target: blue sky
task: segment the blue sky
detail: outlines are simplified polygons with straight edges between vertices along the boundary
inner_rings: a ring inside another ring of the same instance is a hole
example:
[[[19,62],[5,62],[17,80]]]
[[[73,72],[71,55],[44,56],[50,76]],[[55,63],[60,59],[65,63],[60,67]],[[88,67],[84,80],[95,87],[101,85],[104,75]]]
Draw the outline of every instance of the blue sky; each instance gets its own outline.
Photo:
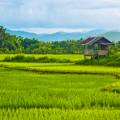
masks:
[[[83,29],[119,29],[120,31],[120,0],[0,0],[0,24],[6,26],[7,28],[18,29],[23,29],[27,31],[32,31],[39,32],[43,30],[44,31],[61,30],[63,29],[67,31],[74,30],[78,31]]]

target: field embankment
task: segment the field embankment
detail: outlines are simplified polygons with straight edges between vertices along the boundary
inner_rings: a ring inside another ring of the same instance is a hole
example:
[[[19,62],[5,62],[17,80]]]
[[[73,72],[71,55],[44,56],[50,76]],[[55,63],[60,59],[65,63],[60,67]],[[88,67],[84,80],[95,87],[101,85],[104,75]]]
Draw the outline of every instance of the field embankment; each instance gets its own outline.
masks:
[[[27,71],[29,71],[41,73],[59,73],[68,74],[66,73],[75,74],[106,74],[113,75],[117,77],[119,77],[120,73],[120,69],[119,67],[115,67],[101,66],[94,66],[76,65],[72,63],[21,63],[11,62],[13,63],[9,62],[0,62],[0,66],[3,67],[13,69]]]

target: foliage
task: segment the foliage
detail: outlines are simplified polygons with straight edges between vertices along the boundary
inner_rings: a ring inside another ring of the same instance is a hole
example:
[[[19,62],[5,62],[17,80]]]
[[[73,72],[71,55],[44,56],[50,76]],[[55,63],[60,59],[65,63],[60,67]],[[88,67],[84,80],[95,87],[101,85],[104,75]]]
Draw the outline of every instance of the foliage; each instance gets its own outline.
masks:
[[[120,59],[120,52],[118,51],[115,52],[106,57],[104,57],[93,59],[88,59],[77,62],[76,64],[87,65],[97,65],[110,66],[120,66],[120,61],[119,63]]]
[[[19,37],[6,33],[6,29],[0,26],[0,53],[7,53],[0,55],[0,93],[0,120],[23,120],[21,119],[30,120],[34,119],[39,120],[68,120],[93,120],[97,119],[106,120],[116,120],[120,119],[120,113],[118,109],[120,108],[120,82],[117,80],[120,79],[120,68],[117,66],[120,66],[119,59],[120,61],[120,42],[116,43],[113,47],[111,51],[111,55],[105,58],[96,59],[92,60],[89,59],[85,61],[83,59],[83,55],[73,54],[74,53],[82,53],[83,48],[80,44],[80,40],[77,41],[73,40],[57,42],[47,42],[39,41],[34,39],[30,39]],[[20,53],[18,54],[9,54],[11,53]],[[103,66],[95,66],[97,65],[105,65]],[[68,53],[72,54],[64,55]],[[56,53],[60,54],[54,55]]]
[[[46,56],[40,57],[35,58],[34,56],[29,56],[21,55],[17,55],[13,57],[8,56],[6,57],[5,57],[3,61],[8,62],[33,62],[46,63],[51,63],[49,62],[54,63],[68,63],[72,62],[68,59],[62,59],[50,58]]]
[[[12,58],[16,57],[17,56],[32,57],[33,57],[37,59],[43,57],[48,57],[50,59],[55,59],[62,60],[67,59],[72,62],[74,63],[78,61],[80,61],[84,59],[84,56],[80,54],[0,54],[0,61],[4,61],[4,59],[8,57],[9,59]]]
[[[60,41],[62,42],[57,41],[53,42],[48,42],[40,41],[35,39],[31,39],[20,37],[16,37],[15,35],[11,35],[8,33],[6,33],[6,29],[5,28],[1,26],[0,29],[0,53],[19,53],[40,54],[48,54],[52,53],[53,54],[60,53],[58,54],[67,53],[65,54],[70,53],[77,53],[77,54],[82,52],[82,46],[80,44],[80,40],[76,41],[77,40]]]

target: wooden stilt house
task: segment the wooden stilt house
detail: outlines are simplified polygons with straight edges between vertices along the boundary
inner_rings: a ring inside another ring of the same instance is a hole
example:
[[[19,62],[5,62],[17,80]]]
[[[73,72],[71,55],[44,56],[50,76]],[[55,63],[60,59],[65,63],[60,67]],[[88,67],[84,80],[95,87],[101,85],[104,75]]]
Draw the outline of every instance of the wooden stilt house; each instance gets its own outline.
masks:
[[[113,43],[104,37],[91,37],[89,38],[88,38],[85,40],[81,42],[81,45],[85,46],[84,47],[84,56],[89,56],[94,57],[97,58],[95,57],[107,56],[109,53],[109,46]]]

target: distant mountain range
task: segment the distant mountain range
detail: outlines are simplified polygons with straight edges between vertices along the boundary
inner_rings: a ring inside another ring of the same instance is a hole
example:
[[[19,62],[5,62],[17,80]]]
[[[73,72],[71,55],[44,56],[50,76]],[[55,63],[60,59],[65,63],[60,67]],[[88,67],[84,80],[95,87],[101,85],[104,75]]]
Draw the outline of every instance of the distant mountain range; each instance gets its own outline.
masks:
[[[7,32],[13,35],[20,36],[28,38],[33,38],[44,41],[58,41],[65,40],[69,40],[73,39],[78,40],[82,38],[84,38],[84,39],[88,37],[97,36],[103,36],[107,38],[112,41],[120,41],[120,33],[119,31],[115,31],[99,30],[94,30],[86,32],[73,32],[69,33],[65,32],[58,32],[50,34],[37,34],[23,31],[19,31],[7,30]]]

